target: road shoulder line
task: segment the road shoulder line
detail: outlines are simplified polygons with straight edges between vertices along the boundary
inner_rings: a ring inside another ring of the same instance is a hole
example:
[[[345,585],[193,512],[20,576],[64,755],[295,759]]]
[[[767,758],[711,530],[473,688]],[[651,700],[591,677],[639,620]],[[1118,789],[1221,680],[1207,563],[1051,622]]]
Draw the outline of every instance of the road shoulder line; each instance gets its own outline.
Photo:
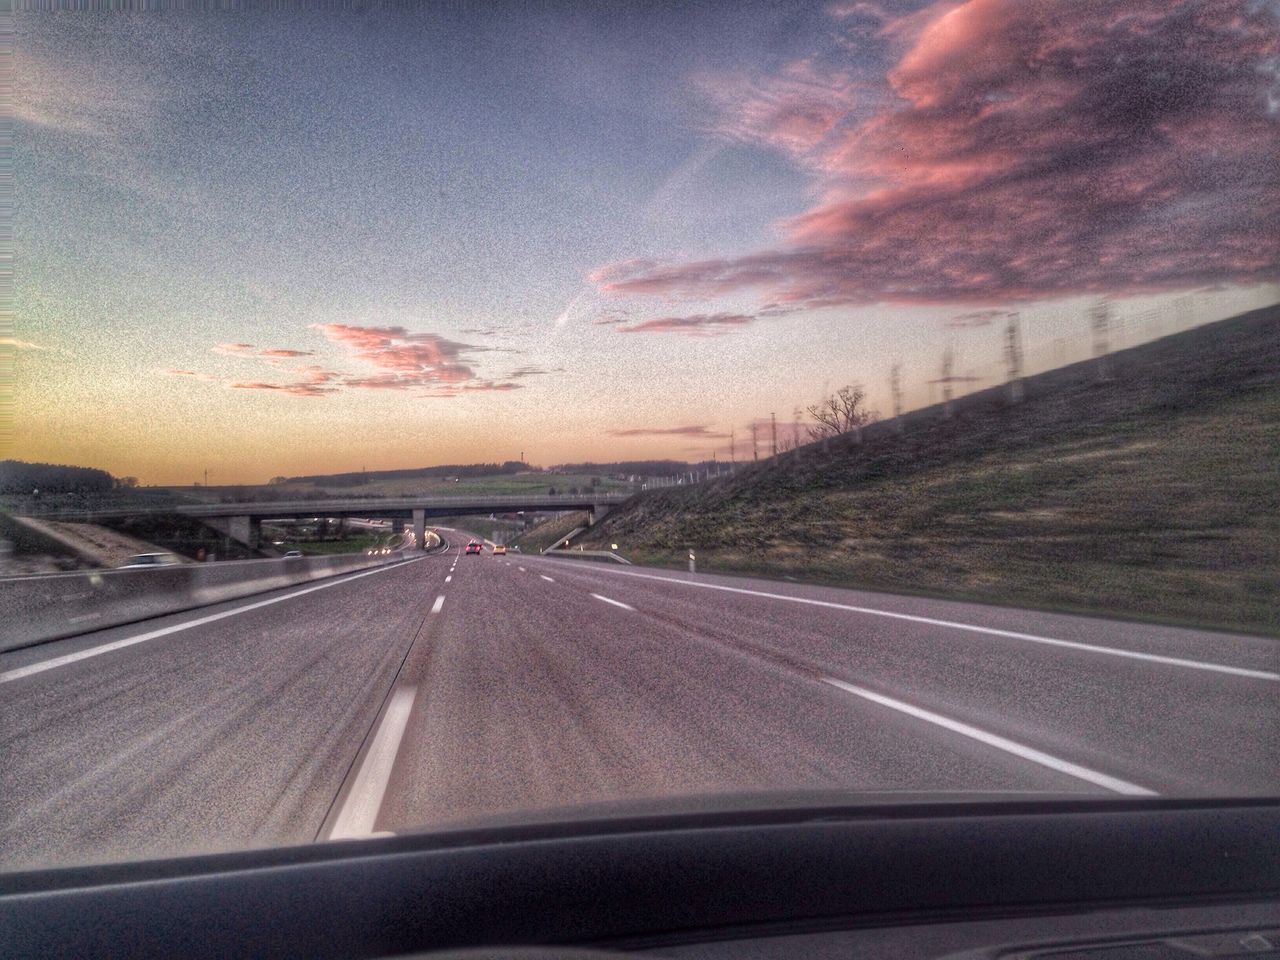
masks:
[[[681,579],[602,567],[590,572],[644,579],[698,588],[771,599],[894,619],[1071,649],[1262,680],[1280,681],[1280,673],[1210,662],[1108,647],[1076,641],[1070,641],[990,627],[854,605]],[[562,565],[573,561],[558,561]]]
[[[1154,791],[1051,755],[1000,736],[915,706],[833,678],[821,677],[822,682],[864,699],[939,726],[979,742],[1054,770],[1097,785],[1116,793],[1129,796],[1158,796]]]

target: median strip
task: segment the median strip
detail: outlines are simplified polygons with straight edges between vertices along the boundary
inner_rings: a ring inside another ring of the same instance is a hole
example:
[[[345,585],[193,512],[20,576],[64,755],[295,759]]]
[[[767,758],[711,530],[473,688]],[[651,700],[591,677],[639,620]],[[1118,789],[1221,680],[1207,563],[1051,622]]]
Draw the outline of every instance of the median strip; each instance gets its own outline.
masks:
[[[1119,794],[1134,796],[1158,796],[1154,791],[1053,756],[969,725],[833,678],[821,677],[823,682],[859,697],[917,718],[1057,771],[1100,786]]]
[[[416,562],[423,558],[415,558],[402,563],[380,567],[337,579],[333,579],[277,597],[259,601],[116,641],[0,673],[0,683],[9,682],[96,656],[200,626],[342,584]]]
[[[416,687],[403,687],[395,692],[372,743],[362,762],[354,782],[329,834],[330,841],[366,837],[372,833],[416,696]]]

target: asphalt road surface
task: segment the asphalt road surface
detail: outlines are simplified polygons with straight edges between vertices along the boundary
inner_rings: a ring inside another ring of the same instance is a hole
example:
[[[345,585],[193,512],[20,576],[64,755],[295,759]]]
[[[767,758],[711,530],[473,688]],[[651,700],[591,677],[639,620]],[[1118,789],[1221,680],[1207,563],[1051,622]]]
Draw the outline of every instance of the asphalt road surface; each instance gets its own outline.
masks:
[[[1280,779],[1280,646],[1274,640],[732,577],[699,575],[542,557],[462,555],[458,533],[448,553],[0,655],[0,869],[15,869],[348,838],[612,800],[796,789],[1001,791],[1106,795],[1273,794]]]

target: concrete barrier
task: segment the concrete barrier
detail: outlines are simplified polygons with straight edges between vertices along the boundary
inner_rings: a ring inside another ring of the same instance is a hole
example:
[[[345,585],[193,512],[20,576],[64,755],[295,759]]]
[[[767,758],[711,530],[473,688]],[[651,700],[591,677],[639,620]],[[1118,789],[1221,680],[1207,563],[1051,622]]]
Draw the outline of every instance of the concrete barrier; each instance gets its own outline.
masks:
[[[420,553],[416,551],[369,556],[364,554],[240,561],[171,566],[155,569],[94,570],[0,579],[0,652],[60,638],[365,569],[395,563]]]

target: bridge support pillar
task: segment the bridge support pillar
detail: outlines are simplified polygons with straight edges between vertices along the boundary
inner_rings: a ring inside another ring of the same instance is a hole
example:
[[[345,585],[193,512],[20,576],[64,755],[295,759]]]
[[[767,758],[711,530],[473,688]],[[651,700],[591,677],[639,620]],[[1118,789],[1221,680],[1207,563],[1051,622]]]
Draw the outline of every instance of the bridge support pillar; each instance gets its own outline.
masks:
[[[420,550],[425,548],[425,509],[413,509],[413,529],[414,533],[415,547]]]
[[[255,549],[259,546],[260,536],[260,523],[252,517],[245,515],[239,516],[201,518],[204,524],[241,544]]]
[[[588,525],[593,526],[607,515],[611,511],[611,506],[607,504],[594,504],[588,514]]]

